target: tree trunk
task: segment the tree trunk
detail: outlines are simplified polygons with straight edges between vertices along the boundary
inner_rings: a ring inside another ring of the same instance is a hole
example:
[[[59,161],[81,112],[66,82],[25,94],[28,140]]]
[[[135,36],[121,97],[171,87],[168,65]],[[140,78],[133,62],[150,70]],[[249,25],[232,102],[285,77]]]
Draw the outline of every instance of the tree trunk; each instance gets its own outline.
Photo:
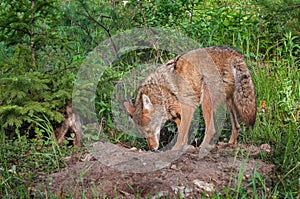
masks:
[[[34,23],[34,18],[35,16],[34,11],[31,15],[31,16],[33,20],[33,21],[30,32],[30,46],[32,61],[32,66],[35,67],[36,67],[36,62],[35,47],[34,36],[35,38]],[[31,0],[31,9],[33,9],[35,5],[35,0]]]

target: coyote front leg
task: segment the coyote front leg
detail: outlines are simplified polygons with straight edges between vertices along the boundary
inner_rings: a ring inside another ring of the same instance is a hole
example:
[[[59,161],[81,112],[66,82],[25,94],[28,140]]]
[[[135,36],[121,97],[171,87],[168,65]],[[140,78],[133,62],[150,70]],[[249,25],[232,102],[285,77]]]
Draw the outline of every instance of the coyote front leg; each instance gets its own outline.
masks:
[[[181,112],[180,116],[181,118],[180,122],[176,121],[178,129],[178,134],[176,143],[173,147],[172,150],[182,150],[185,145],[187,145],[188,141],[188,136],[190,124],[192,120],[195,108],[191,106],[187,105],[181,104]],[[177,124],[180,123],[180,125]]]
[[[206,85],[205,85],[203,90],[202,107],[203,116],[205,121],[205,136],[202,143],[200,147],[203,148],[205,148],[208,144],[209,146],[215,134],[215,130],[213,116],[213,105],[212,103],[210,94],[208,89]]]

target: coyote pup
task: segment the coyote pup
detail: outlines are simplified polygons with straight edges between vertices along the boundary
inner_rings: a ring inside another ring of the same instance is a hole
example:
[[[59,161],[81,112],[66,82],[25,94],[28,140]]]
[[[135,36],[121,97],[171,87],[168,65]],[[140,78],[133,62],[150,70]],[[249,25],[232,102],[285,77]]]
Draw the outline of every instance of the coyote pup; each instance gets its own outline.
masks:
[[[213,118],[214,107],[212,97],[215,94],[214,89],[209,89],[209,74],[209,69],[215,69],[216,72],[211,79],[220,79],[221,85],[223,84],[224,98],[230,116],[232,127],[232,131],[229,144],[233,144],[237,142],[237,138],[240,127],[237,118],[238,115],[244,123],[253,126],[256,118],[256,104],[254,86],[251,76],[244,59],[243,54],[229,47],[211,46],[213,47],[202,48],[191,51],[183,55],[174,58],[165,64],[159,67],[152,73],[148,75],[140,87],[134,105],[128,102],[124,102],[124,106],[132,118],[137,128],[146,138],[149,148],[153,151],[157,150],[159,146],[160,129],[162,124],[167,120],[174,120],[178,128],[178,134],[177,141],[172,150],[181,150],[187,145],[189,128],[193,117],[194,110],[201,104],[206,127],[204,139],[200,147],[210,144],[215,133]],[[216,89],[223,86],[215,86]]]

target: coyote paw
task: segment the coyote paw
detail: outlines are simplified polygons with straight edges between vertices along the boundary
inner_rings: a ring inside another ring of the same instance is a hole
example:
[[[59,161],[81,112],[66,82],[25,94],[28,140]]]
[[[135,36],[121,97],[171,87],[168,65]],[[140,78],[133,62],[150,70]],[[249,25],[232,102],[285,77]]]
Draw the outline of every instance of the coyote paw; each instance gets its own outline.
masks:
[[[214,145],[206,144],[201,144],[200,147],[199,153],[199,157],[202,158],[208,155],[210,152],[214,147]]]
[[[225,142],[221,142],[221,141],[216,144],[221,147],[226,147],[230,145],[230,143]]]
[[[235,143],[233,143],[227,142],[229,143],[225,142],[218,142],[217,145],[218,148],[225,148],[229,147],[233,145],[235,145]]]
[[[177,146],[176,145],[170,150],[177,150],[178,151],[179,150],[185,153],[192,153],[196,151],[196,148],[195,147],[191,145],[187,145]]]
[[[228,143],[229,145],[233,145],[237,143],[237,139],[231,138],[230,139]]]
[[[188,153],[192,153],[196,151],[196,148],[192,145],[185,145],[183,148],[183,152]]]

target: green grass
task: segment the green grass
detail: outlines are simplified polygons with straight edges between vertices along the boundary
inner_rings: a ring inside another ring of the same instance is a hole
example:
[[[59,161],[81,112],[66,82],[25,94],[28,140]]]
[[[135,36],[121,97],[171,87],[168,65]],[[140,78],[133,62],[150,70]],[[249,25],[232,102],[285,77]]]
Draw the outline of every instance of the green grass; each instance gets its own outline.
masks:
[[[1,156],[0,163],[0,195],[4,198],[29,198],[30,192],[29,187],[38,182],[37,177],[41,175],[47,175],[66,167],[62,158],[70,154],[70,147],[64,146],[58,146],[52,134],[53,130],[51,125],[47,119],[36,118],[36,121],[41,128],[36,129],[36,137],[30,139],[25,136],[18,136],[16,140],[7,139],[3,133],[0,134],[0,152]]]
[[[293,195],[295,197],[299,189],[299,166],[300,138],[299,134],[300,126],[299,120],[300,100],[300,78],[299,62],[292,54],[300,51],[299,45],[293,44],[288,34],[282,40],[282,46],[276,49],[276,53],[278,57],[266,62],[260,62],[252,63],[252,73],[255,81],[258,107],[258,113],[255,127],[251,135],[247,135],[246,142],[257,144],[267,143],[271,145],[272,149],[272,154],[265,159],[275,163],[278,180],[272,191],[284,197]],[[266,103],[265,113],[261,109],[261,105],[264,100]],[[287,47],[286,43],[290,43]]]

